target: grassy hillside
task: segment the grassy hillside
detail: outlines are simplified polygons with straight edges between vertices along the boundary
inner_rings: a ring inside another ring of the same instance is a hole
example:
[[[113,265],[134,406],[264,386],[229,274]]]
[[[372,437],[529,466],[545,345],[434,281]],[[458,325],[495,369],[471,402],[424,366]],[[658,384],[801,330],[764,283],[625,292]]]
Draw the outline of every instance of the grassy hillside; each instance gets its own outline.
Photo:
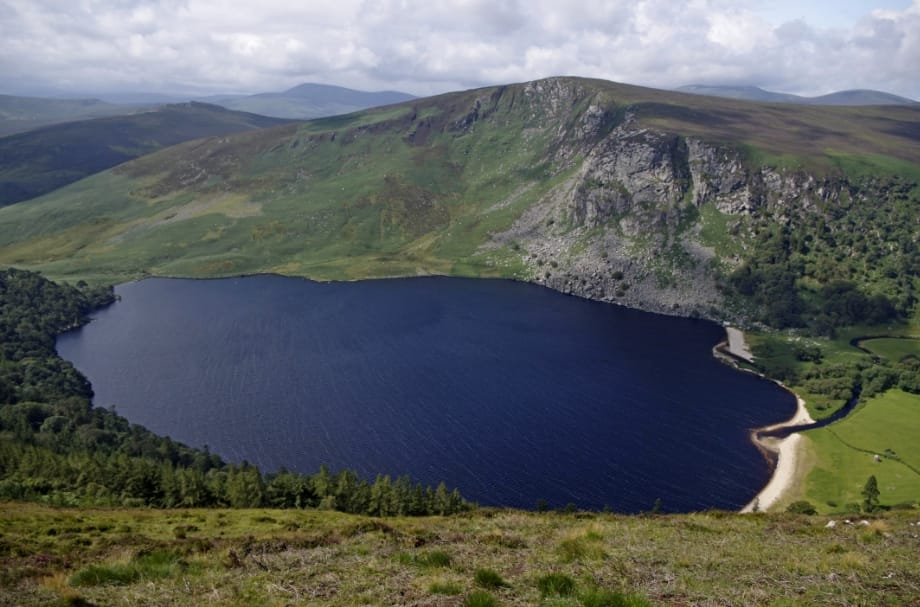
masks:
[[[40,269],[53,277],[78,276],[116,281],[147,274],[213,276],[257,272],[277,272],[324,279],[434,273],[518,276],[537,270],[511,243],[484,247],[538,201],[558,196],[573,184],[584,157],[626,116],[652,128],[729,144],[747,152],[755,163],[778,161],[829,176],[863,170],[920,175],[920,108],[837,109],[763,105],[576,79],[558,79],[541,83],[477,90],[418,100],[396,106],[230,137],[183,144],[57,191],[23,207],[0,210],[0,263]],[[551,226],[557,232],[572,228],[570,223]]]
[[[900,390],[891,390],[868,399],[853,413],[843,420],[825,428],[807,432],[806,436],[810,442],[806,456],[811,459],[812,468],[802,482],[801,495],[824,511],[850,509],[863,503],[862,490],[869,476],[873,475],[877,477],[881,498],[888,504],[914,504],[920,495],[920,444],[916,439],[920,434],[920,395],[907,393]]]
[[[481,511],[455,517],[373,519],[320,511],[227,510],[72,510],[0,502],[0,602],[18,605],[320,605],[527,605],[631,607],[701,605],[739,606],[820,605],[905,606],[920,603],[920,572],[916,569],[917,532],[915,513],[892,513],[826,529],[827,518],[784,515],[734,515],[717,512],[678,516],[630,517],[582,513],[572,514]]]
[[[0,207],[41,195],[134,158],[181,142],[208,136],[221,136],[276,125],[284,121],[255,115],[229,111],[215,106],[201,104],[179,104],[130,115],[71,122],[42,128],[0,139]]]

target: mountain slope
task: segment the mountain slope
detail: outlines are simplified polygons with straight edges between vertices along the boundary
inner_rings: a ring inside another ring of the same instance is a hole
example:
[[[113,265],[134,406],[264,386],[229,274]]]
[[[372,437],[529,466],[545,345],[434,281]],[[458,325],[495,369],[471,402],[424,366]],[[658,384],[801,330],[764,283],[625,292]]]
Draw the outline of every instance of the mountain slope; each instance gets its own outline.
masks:
[[[70,121],[133,113],[139,109],[135,107],[111,104],[97,99],[57,99],[0,95],[0,136],[26,131],[43,126]]]
[[[144,154],[188,140],[209,136],[233,134],[242,131],[276,125],[285,121],[256,115],[229,111],[217,106],[193,103],[165,106],[155,110],[128,115],[53,125],[0,139],[0,206],[27,200]]]
[[[24,205],[0,210],[0,262],[38,269],[54,277],[78,276],[113,281],[144,275],[213,276],[265,272],[333,279],[430,273],[516,277],[592,298],[673,314],[758,319],[777,327],[854,320],[831,305],[843,291],[860,300],[858,321],[910,314],[916,301],[918,254],[916,243],[920,173],[920,107],[838,108],[756,104],[572,78],[555,79],[448,94],[349,115],[184,144],[137,160]],[[829,288],[836,279],[851,286]]]
[[[365,92],[335,86],[306,83],[283,92],[275,93],[265,93],[244,97],[222,98],[214,98],[213,102],[231,109],[284,118],[306,119],[343,114],[374,107],[399,103],[413,99],[412,95],[393,91]]]
[[[917,105],[917,101],[880,91],[862,89],[841,91],[814,97],[805,97],[797,95],[774,92],[751,86],[687,85],[677,88],[678,91],[694,94],[762,102],[817,105],[852,106],[883,105]]]

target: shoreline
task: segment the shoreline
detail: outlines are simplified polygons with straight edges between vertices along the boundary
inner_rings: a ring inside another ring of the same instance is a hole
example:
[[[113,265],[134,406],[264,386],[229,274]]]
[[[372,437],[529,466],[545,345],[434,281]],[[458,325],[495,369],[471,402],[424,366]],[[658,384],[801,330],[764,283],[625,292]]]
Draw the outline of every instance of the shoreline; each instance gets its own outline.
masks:
[[[802,435],[798,433],[793,433],[783,439],[759,436],[763,432],[774,431],[784,428],[815,423],[808,412],[803,399],[780,381],[771,380],[796,398],[797,408],[792,417],[784,421],[751,430],[750,437],[752,442],[774,466],[773,472],[768,482],[739,512],[748,513],[768,510],[796,485]],[[713,348],[714,355],[744,371],[755,372],[738,366],[738,362],[753,363],[753,357],[741,330],[733,327],[726,327],[726,340]]]
[[[775,462],[773,474],[767,483],[753,499],[741,509],[739,513],[749,513],[768,510],[783,498],[796,484],[802,436],[800,433],[793,433],[782,439],[771,437],[760,438],[760,432],[777,430],[788,427],[814,423],[805,406],[805,401],[780,382],[775,382],[794,395],[797,401],[797,410],[791,418],[785,421],[756,429],[751,432],[751,440],[765,455],[770,460]]]

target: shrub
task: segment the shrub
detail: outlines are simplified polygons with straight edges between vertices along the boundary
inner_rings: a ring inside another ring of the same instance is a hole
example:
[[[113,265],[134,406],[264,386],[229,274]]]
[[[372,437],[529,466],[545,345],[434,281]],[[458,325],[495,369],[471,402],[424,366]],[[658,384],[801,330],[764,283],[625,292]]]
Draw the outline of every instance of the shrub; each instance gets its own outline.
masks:
[[[406,565],[414,565],[426,568],[450,567],[451,563],[451,559],[450,555],[442,551],[432,551],[418,554],[399,553],[396,557],[399,562]]]
[[[575,584],[574,580],[568,575],[561,573],[551,573],[540,577],[537,581],[537,586],[542,596],[544,597],[556,595],[561,596],[569,596],[574,592]]]
[[[809,515],[813,515],[817,514],[817,510],[813,504],[805,500],[801,500],[789,504],[786,510],[789,513]]]
[[[429,587],[429,592],[433,594],[437,594],[451,596],[459,595],[462,590],[459,584],[451,582],[434,582]]]
[[[75,587],[107,585],[127,585],[133,583],[139,579],[139,573],[136,568],[128,564],[114,564],[112,565],[91,565],[75,573],[70,579],[69,584]]]
[[[636,594],[631,594],[599,588],[592,588],[580,594],[579,599],[584,607],[654,607],[654,605],[643,596]]]
[[[91,565],[75,573],[70,580],[71,586],[127,585],[134,583],[143,579],[150,580],[165,578],[175,573],[184,566],[180,559],[179,555],[173,552],[161,550],[137,554],[129,563],[120,563],[96,565]]]
[[[507,585],[500,574],[490,569],[477,569],[474,576],[474,582],[479,586],[488,589],[497,589]]]
[[[496,607],[500,604],[492,595],[485,591],[481,590],[477,590],[468,595],[464,600],[462,604],[463,607]]]

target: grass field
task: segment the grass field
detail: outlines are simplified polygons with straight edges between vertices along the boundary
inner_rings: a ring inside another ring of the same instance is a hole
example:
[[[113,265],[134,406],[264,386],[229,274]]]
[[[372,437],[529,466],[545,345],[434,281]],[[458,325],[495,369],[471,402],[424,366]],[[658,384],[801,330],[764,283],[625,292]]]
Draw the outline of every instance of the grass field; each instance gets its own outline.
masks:
[[[784,515],[710,513],[644,517],[580,513],[568,514],[486,510],[451,518],[375,519],[319,511],[227,510],[73,510],[0,502],[0,603],[25,607],[32,605],[423,605],[672,606],[697,605],[748,606],[818,605],[908,605],[920,602],[920,571],[916,567],[916,512],[889,513],[871,518],[868,524],[825,528],[827,518]]]
[[[890,338],[878,338],[861,341],[860,346],[869,350],[881,357],[895,361],[899,361],[908,357],[912,357],[920,359],[920,339]]]
[[[897,390],[890,390],[882,395],[869,399],[848,417],[828,427],[807,432],[808,456],[815,464],[803,482],[803,496],[824,512],[847,509],[849,505],[863,503],[861,492],[870,474],[877,477],[882,505],[920,502],[920,423],[920,396]],[[875,454],[881,455],[880,462],[875,461]]]

